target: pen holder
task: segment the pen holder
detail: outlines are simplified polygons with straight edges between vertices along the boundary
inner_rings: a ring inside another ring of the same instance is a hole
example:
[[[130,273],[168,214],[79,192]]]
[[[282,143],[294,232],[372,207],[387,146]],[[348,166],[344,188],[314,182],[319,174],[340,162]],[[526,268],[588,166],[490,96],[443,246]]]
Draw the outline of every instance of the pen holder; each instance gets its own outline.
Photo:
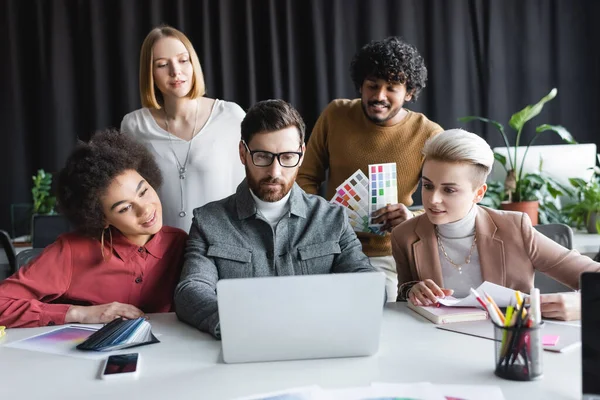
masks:
[[[532,327],[518,326],[505,327],[494,324],[495,354],[495,375],[504,379],[520,381],[529,381],[541,378],[543,373],[542,362],[542,355],[543,351],[541,337],[541,328],[543,328],[543,322]]]

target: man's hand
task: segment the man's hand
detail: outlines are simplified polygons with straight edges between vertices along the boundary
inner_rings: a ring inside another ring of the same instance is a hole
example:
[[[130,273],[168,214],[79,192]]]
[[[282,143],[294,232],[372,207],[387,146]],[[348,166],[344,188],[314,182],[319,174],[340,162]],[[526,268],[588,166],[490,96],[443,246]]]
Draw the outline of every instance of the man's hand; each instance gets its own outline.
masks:
[[[542,294],[540,297],[542,317],[567,321],[581,319],[581,304],[580,293],[574,292],[568,292],[566,293]]]
[[[67,312],[65,319],[65,323],[73,323],[71,322],[92,324],[97,323],[107,323],[117,318],[122,317],[126,319],[134,319],[142,316],[145,314],[140,310],[132,305],[115,302],[112,303],[94,306],[71,306]]]
[[[388,205],[374,212],[372,216],[374,218],[373,223],[377,224],[382,223],[381,230],[390,232],[396,226],[409,219],[413,218],[413,213],[402,203],[392,205]]]

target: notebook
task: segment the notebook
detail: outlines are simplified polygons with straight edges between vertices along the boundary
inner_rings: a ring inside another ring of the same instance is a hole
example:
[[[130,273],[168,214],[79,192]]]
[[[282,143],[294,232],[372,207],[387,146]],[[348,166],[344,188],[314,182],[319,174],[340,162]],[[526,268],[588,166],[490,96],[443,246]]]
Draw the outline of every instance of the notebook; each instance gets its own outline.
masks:
[[[220,279],[217,284],[217,294],[223,357],[226,363],[290,360],[373,355],[378,351],[385,293],[385,275],[379,272],[313,275],[230,279]]]
[[[428,319],[435,324],[446,324],[460,322],[484,320],[488,318],[488,313],[484,310],[474,307],[450,307],[441,305],[439,306],[415,306],[410,301],[407,303],[409,308]]]
[[[160,342],[152,333],[150,324],[145,318],[141,317],[140,318],[129,320],[118,318],[107,324],[102,328],[91,335],[83,342],[76,347],[80,350],[109,351],[122,349]]]

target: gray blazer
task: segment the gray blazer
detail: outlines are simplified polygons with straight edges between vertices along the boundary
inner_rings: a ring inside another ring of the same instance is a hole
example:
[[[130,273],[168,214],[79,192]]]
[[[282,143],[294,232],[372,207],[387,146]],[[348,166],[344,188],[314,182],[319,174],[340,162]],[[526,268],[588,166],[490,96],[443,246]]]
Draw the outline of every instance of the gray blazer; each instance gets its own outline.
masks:
[[[180,319],[219,338],[219,320],[217,307],[216,284],[219,279],[273,276],[319,274],[374,271],[347,219],[344,209],[336,205],[329,204],[324,198],[307,194],[295,183],[289,198],[289,211],[279,222],[274,231],[269,223],[257,210],[245,179],[238,187],[235,194],[222,200],[210,203],[194,210],[194,216],[186,249],[181,279],[175,291],[175,301],[176,313]]]

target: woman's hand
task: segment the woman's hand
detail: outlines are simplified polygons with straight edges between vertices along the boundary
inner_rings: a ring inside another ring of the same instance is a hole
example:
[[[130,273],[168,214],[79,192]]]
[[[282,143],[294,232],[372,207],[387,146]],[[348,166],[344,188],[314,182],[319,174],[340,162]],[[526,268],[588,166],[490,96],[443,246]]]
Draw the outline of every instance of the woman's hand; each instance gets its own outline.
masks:
[[[117,302],[113,302],[111,303],[94,306],[71,306],[67,312],[65,319],[65,323],[72,323],[72,322],[93,324],[94,323],[107,323],[117,318],[122,317],[126,319],[134,319],[143,316],[143,312],[134,306]]]
[[[581,304],[580,293],[576,292],[569,292],[565,293],[543,294],[540,297],[541,309],[542,317],[567,321],[581,319]]]
[[[408,298],[413,304],[418,306],[421,305],[429,306],[437,303],[437,298],[443,298],[446,296],[452,295],[454,290],[441,288],[431,279],[426,279],[415,284],[410,290],[408,294]]]

